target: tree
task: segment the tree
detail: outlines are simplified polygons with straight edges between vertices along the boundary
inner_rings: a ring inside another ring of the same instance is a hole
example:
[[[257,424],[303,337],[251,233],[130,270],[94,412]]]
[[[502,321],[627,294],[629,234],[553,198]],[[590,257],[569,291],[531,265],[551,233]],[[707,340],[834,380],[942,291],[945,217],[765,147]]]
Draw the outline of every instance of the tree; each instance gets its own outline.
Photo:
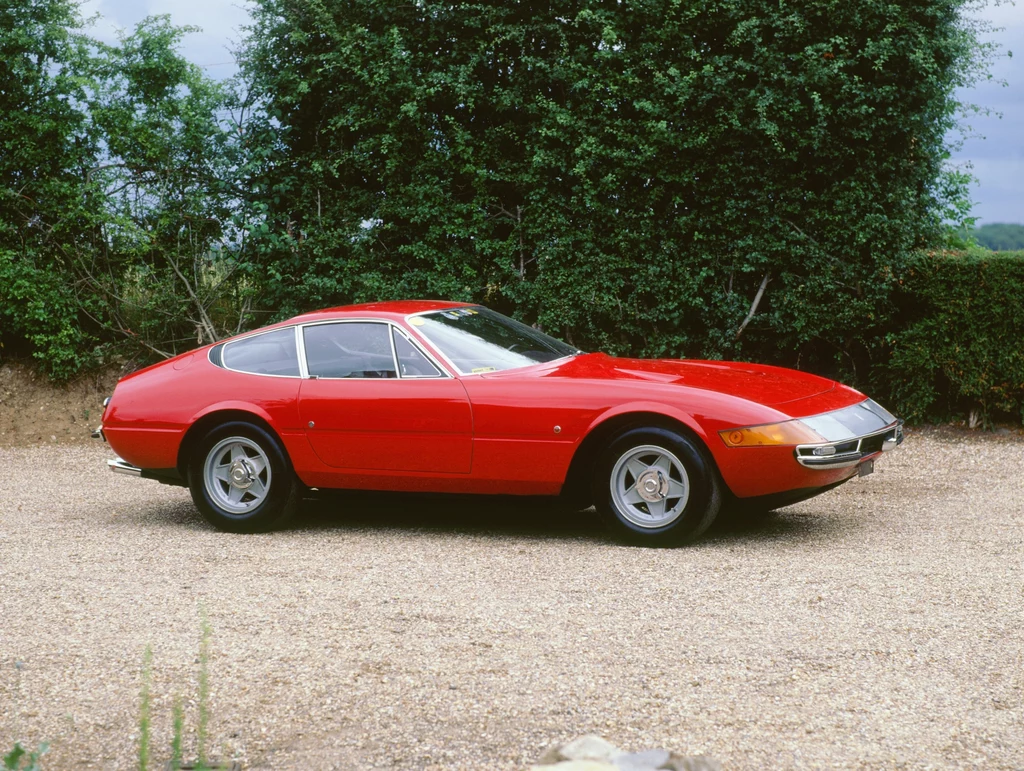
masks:
[[[208,79],[179,53],[180,40],[191,29],[172,26],[168,17],[149,18],[111,47],[86,36],[74,3],[67,0],[0,1],[0,277],[0,317],[4,344],[31,351],[54,378],[66,378],[99,359],[106,347],[120,339],[132,341],[130,349],[164,357],[239,331],[249,324],[257,283],[246,270],[246,191],[237,187],[246,159],[238,152],[245,127],[238,120],[246,109],[228,89]]]
[[[84,333],[70,269],[74,255],[90,248],[89,233],[98,213],[83,194],[83,187],[97,147],[80,106],[85,94],[80,74],[88,53],[88,42],[80,33],[80,21],[73,3],[62,0],[0,0],[0,179],[0,327],[5,345],[25,344],[40,355],[50,373],[67,374],[89,360],[89,336]]]
[[[908,252],[941,236],[940,220],[958,190],[941,177],[945,133],[955,120],[954,88],[970,72],[978,45],[955,0],[897,4],[866,0],[792,5],[769,2],[574,2],[555,12],[547,3],[390,3],[379,0],[257,0],[253,27],[243,49],[243,70],[271,116],[274,137],[260,148],[267,161],[252,194],[265,213],[268,297],[283,313],[341,301],[422,295],[486,301],[583,345],[650,355],[748,355],[806,364],[809,356],[840,357],[852,367],[868,358],[899,269]]]
[[[234,144],[239,126],[221,118],[230,98],[226,88],[204,76],[200,68],[184,59],[178,50],[182,37],[195,29],[174,26],[166,15],[145,19],[116,46],[100,45],[91,63],[90,120],[103,140],[103,155],[90,173],[98,185],[105,214],[100,238],[103,248],[76,264],[86,292],[103,306],[93,320],[104,329],[129,338],[158,356],[167,356],[240,332],[249,322],[255,286],[239,269],[245,260],[245,231],[234,222],[245,192],[235,186]]]

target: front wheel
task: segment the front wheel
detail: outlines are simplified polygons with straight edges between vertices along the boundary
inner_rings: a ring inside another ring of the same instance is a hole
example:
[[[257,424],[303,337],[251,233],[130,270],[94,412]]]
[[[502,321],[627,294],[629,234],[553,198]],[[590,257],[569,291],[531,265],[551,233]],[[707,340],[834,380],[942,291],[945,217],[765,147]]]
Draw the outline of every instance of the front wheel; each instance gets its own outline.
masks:
[[[199,443],[189,465],[189,485],[194,503],[210,524],[221,530],[239,533],[261,532],[281,527],[297,508],[301,497],[299,484],[284,451],[275,437],[256,425],[244,422],[230,422],[212,429]]]
[[[711,525],[721,506],[721,494],[713,463],[694,440],[669,429],[650,427],[630,429],[615,439],[598,460],[593,487],[595,505],[604,522],[619,538],[638,545],[663,546],[679,545],[696,539]]]

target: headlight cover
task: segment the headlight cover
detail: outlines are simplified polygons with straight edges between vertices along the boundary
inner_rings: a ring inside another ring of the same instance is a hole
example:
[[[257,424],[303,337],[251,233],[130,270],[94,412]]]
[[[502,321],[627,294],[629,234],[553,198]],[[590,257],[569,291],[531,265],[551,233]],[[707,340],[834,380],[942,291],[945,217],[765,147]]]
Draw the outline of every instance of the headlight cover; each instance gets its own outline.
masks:
[[[826,413],[777,423],[723,430],[718,433],[728,447],[746,447],[825,444],[850,441],[884,431],[898,422],[894,416],[871,399],[866,399],[860,403]]]

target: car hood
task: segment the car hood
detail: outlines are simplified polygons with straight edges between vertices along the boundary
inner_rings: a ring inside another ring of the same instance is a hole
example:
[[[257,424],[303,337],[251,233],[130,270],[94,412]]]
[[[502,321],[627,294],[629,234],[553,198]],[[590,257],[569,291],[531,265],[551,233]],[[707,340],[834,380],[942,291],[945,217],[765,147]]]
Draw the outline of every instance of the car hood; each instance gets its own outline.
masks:
[[[834,381],[804,372],[765,365],[735,362],[660,359],[656,360],[611,357],[604,354],[586,354],[564,361],[540,375],[576,378],[644,381],[663,384],[672,384],[724,393],[768,406],[776,406],[810,398],[833,390],[837,385]]]

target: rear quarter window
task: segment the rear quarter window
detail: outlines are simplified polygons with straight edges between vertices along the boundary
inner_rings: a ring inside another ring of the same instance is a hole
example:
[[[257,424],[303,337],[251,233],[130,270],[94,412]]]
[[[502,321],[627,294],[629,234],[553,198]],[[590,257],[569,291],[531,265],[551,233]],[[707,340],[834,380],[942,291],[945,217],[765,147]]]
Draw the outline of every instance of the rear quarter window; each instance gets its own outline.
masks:
[[[229,369],[253,374],[300,377],[294,328],[288,328],[268,332],[225,344],[214,349],[211,353],[211,362]]]

